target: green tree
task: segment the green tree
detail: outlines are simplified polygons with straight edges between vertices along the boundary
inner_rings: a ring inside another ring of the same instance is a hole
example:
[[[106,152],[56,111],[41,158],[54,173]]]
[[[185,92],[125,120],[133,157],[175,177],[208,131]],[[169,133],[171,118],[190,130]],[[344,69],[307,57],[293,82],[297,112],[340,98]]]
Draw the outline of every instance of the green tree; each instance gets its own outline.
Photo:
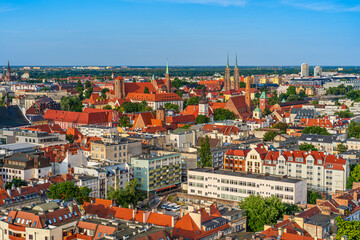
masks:
[[[19,178],[14,178],[11,182],[7,182],[5,185],[5,190],[11,189],[13,187],[17,188],[23,186],[27,186],[27,183]]]
[[[132,127],[131,123],[130,125],[130,120],[128,116],[124,116],[120,117],[119,121],[119,125],[122,127]]]
[[[347,151],[348,150],[348,146],[343,144],[344,143],[341,143],[336,146],[336,150],[338,153],[342,153]]]
[[[91,87],[91,84],[89,80],[86,80],[85,85],[86,90],[87,89]]]
[[[302,143],[299,148],[299,150],[304,151],[318,151],[318,150],[317,147],[316,149],[314,145],[306,143]]]
[[[356,138],[360,138],[360,123],[353,121],[351,121],[348,126],[348,135],[351,139],[351,137]]]
[[[296,91],[296,87],[294,86],[289,86],[287,89],[287,93],[285,94],[290,95],[297,95]]]
[[[85,94],[85,99],[89,99],[90,98],[93,91],[93,89],[94,88],[90,87],[86,89]]]
[[[198,96],[194,96],[194,97],[189,98],[187,101],[186,105],[198,105],[199,103],[200,98]]]
[[[165,109],[169,110],[173,110],[177,112],[179,112],[179,106],[177,104],[167,103],[164,105]]]
[[[358,165],[354,165],[356,166],[352,165],[350,167],[350,175],[347,179],[347,181],[346,188],[348,189],[352,189],[353,185],[353,182],[359,182],[360,180],[360,164]]]
[[[186,129],[188,129],[192,126],[189,124],[185,124],[179,128]]]
[[[227,109],[217,108],[214,112],[214,120],[216,121],[229,120],[227,119],[234,120],[236,119],[235,113]]]
[[[266,116],[271,114],[272,113],[270,109],[266,108],[265,108],[263,112],[263,115]]]
[[[280,133],[282,134],[286,133],[288,126],[286,123],[282,122],[277,122],[279,123],[276,123],[273,127],[277,129],[280,129]]]
[[[143,196],[139,190],[137,189],[138,185],[138,180],[139,179],[135,178],[127,182],[125,188],[119,189],[120,188],[114,189],[113,188],[108,191],[108,199],[116,201],[118,205],[120,205],[123,207],[128,208],[131,203],[134,207],[136,207],[139,200],[140,202],[143,198]]]
[[[314,105],[319,104],[319,101],[318,100],[315,100],[310,103]]]
[[[183,95],[183,91],[177,90],[176,93],[181,99]]]
[[[91,188],[90,190],[87,186],[83,187],[76,186],[73,182],[67,181],[59,183],[54,183],[50,185],[48,194],[49,198],[56,199],[61,199],[65,201],[67,201],[71,199],[76,198],[81,204],[85,202],[85,201],[89,201],[89,195],[91,192]]]
[[[316,191],[312,190],[307,190],[307,203],[310,204],[316,204],[316,200],[319,199],[323,198],[322,197],[320,193]]]
[[[104,99],[106,99],[106,93],[110,91],[108,88],[105,88],[101,89],[101,97]]]
[[[274,196],[275,197],[264,198],[258,195],[257,196],[251,195],[250,196],[241,201],[239,205],[241,209],[246,210],[247,218],[247,230],[250,231],[256,232],[260,231],[264,229],[264,225],[272,225],[276,224],[278,220],[282,218],[284,214],[287,215],[291,215],[299,210],[297,206],[292,204],[284,203],[281,200]]]
[[[205,85],[199,85],[195,88],[197,89],[201,89],[205,88]]]
[[[360,239],[360,221],[345,221],[341,216],[337,216],[339,217],[336,217],[336,222],[337,228],[336,239],[339,240],[344,236],[347,236],[347,240],[356,240]]]
[[[84,91],[83,85],[82,84],[80,80],[78,80],[76,85],[76,89],[79,93]]]
[[[325,129],[327,128],[323,128],[318,126],[308,126],[310,127],[305,127],[302,132],[304,134],[309,134],[326,135],[330,135],[330,133]]]
[[[240,85],[239,83],[240,88],[246,88],[246,83],[241,81],[240,80]]]
[[[270,141],[274,140],[274,138],[279,134],[275,131],[269,131],[265,133],[263,139],[263,141]]]
[[[357,102],[358,102],[359,99],[360,101],[360,91],[358,90],[353,90],[349,91],[349,92],[345,94],[346,98],[353,100]]]
[[[69,111],[81,112],[83,106],[81,101],[79,97],[73,96],[66,96],[61,99],[60,105],[62,110]]]
[[[66,134],[66,141],[67,139],[70,143],[74,143],[74,136],[71,134]]]
[[[210,146],[209,139],[208,135],[207,137],[206,135],[205,140],[201,138],[200,143],[199,154],[200,162],[197,163],[199,167],[212,167],[212,158]]]
[[[148,93],[146,94],[150,93],[149,88],[147,87],[144,88],[144,93]]]
[[[208,123],[210,121],[209,117],[208,117],[204,115],[198,115],[195,120],[196,122],[196,124]]]
[[[344,111],[335,112],[336,115],[341,118],[349,118],[354,116],[354,113],[350,112],[350,110],[348,109]]]
[[[111,110],[113,108],[109,105],[106,105],[102,108],[104,109]]]

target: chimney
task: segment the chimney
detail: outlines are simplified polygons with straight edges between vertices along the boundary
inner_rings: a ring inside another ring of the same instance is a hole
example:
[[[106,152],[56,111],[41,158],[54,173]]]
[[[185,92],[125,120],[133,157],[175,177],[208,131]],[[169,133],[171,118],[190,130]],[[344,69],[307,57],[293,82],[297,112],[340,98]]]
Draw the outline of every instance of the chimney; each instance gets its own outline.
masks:
[[[21,196],[21,187],[17,187],[17,190]]]
[[[11,196],[11,189],[8,189],[7,192],[9,196],[10,198]]]
[[[353,198],[354,200],[358,201],[358,192],[356,191],[354,191]]]
[[[280,226],[280,228],[278,228],[278,235],[279,236],[276,238],[280,240],[283,234],[283,230]]]
[[[171,218],[171,226],[174,227],[175,225],[175,219],[173,215]]]

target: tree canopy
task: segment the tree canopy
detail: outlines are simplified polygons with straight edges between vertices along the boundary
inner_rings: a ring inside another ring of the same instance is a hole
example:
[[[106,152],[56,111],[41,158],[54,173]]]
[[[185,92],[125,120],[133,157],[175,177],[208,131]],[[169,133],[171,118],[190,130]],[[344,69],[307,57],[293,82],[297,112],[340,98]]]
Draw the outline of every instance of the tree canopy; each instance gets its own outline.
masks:
[[[151,111],[152,109],[151,107],[147,106],[147,105],[146,101],[142,101],[144,102],[138,103],[126,102],[122,104],[122,106],[120,108],[121,111],[124,112],[129,113],[138,112],[142,112]]]
[[[108,88],[103,88],[101,91],[101,97],[104,99],[106,99],[106,93],[110,91]]]
[[[306,143],[302,143],[299,148],[299,150],[304,151],[318,151],[318,150],[314,145]]]
[[[179,112],[179,106],[177,104],[167,103],[164,105],[165,109],[169,110],[173,110],[177,112]]]
[[[273,126],[274,128],[279,129],[280,129],[280,133],[282,134],[286,133],[286,131],[288,127],[289,126],[285,123],[283,122],[279,122],[274,125]]]
[[[85,97],[84,95],[85,99],[89,99],[91,96],[93,92],[93,88],[91,87],[90,87],[86,89],[85,92]]]
[[[128,116],[124,116],[120,117],[119,121],[119,125],[122,127],[131,127],[132,125],[130,124],[130,120]]]
[[[359,182],[360,180],[360,165],[351,165],[350,168],[350,175],[347,179],[346,188],[348,189],[352,189],[353,185],[353,182]]]
[[[61,199],[65,201],[67,201],[71,199],[76,198],[81,204],[85,202],[85,201],[89,201],[89,195],[91,192],[91,188],[90,190],[87,186],[81,187],[80,187],[69,181],[65,181],[65,182],[58,183],[54,183],[50,185],[48,194],[49,198],[56,199]]]
[[[214,113],[214,120],[217,121],[226,120],[230,119],[231,120],[235,120],[236,118],[235,113],[227,109],[217,108]]]
[[[356,240],[360,239],[360,221],[346,221],[340,216],[339,215],[336,219],[337,230],[336,239],[339,240],[344,236],[346,235],[347,236],[347,240]]]
[[[360,138],[360,123],[353,121],[351,121],[348,126],[348,135],[351,139],[351,137],[357,138]]]
[[[15,188],[23,186],[27,186],[27,183],[19,178],[14,178],[11,182],[7,182],[5,185],[5,190],[11,189],[13,185]]]
[[[193,96],[195,97],[192,97],[187,100],[186,105],[198,105],[199,103],[200,98],[197,96]]]
[[[201,138],[200,143],[199,154],[200,162],[198,162],[198,166],[207,167],[212,167],[212,158],[210,146],[209,139],[208,135],[207,137],[206,135],[205,140]]]
[[[66,96],[62,98],[60,104],[62,110],[69,111],[81,112],[83,107],[81,100],[80,101],[79,97],[73,96]]]
[[[330,95],[330,94],[333,95],[343,95],[350,91],[351,91],[352,87],[353,86],[346,86],[346,87],[342,84],[337,87],[331,87],[326,90],[326,93]]]
[[[307,193],[307,203],[310,204],[316,204],[316,200],[319,199],[323,198],[322,197],[320,193],[316,191],[312,190],[308,190]]]
[[[336,115],[341,118],[349,118],[354,116],[354,113],[350,112],[350,110],[348,109],[344,111],[341,111],[335,112]]]
[[[239,205],[241,209],[246,210],[247,216],[247,230],[255,232],[260,231],[264,229],[264,225],[271,225],[276,224],[278,220],[282,218],[284,214],[289,215],[293,214],[299,210],[297,206],[295,205],[282,202],[281,200],[274,196],[275,197],[264,198],[258,195],[259,196],[250,195],[250,196],[241,201]]]
[[[139,179],[135,178],[127,182],[125,188],[119,189],[120,188],[114,189],[110,189],[108,192],[108,199],[112,200],[114,198],[117,203],[117,204],[122,206],[123,207],[128,208],[130,203],[131,204],[135,207],[136,207],[137,203],[143,199],[143,195],[141,193],[137,188],[138,184],[138,180]]]
[[[348,150],[348,146],[342,143],[341,143],[337,145],[335,150],[339,153],[342,153],[347,151]]]
[[[195,120],[196,122],[196,124],[208,123],[210,121],[209,117],[208,117],[204,115],[198,115]]]
[[[323,128],[318,126],[308,126],[310,127],[305,127],[302,132],[304,134],[309,134],[326,135],[332,135],[325,129],[327,128]]]
[[[265,133],[263,139],[263,141],[270,141],[274,140],[274,138],[279,134],[275,131],[269,131]]]

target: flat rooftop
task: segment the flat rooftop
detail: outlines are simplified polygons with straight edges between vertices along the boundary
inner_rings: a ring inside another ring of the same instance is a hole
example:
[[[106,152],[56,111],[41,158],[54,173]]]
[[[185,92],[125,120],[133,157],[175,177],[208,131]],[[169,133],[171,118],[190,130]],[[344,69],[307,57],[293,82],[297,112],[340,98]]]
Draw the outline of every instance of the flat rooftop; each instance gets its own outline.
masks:
[[[230,170],[214,170],[210,168],[197,168],[193,169],[190,169],[189,172],[193,171],[197,172],[208,173],[223,175],[228,176],[242,177],[246,178],[257,179],[273,181],[283,182],[292,183],[296,183],[302,181],[304,181],[304,179],[296,178],[290,178],[286,176],[273,175],[259,174],[254,173],[240,172],[241,171],[234,172]]]

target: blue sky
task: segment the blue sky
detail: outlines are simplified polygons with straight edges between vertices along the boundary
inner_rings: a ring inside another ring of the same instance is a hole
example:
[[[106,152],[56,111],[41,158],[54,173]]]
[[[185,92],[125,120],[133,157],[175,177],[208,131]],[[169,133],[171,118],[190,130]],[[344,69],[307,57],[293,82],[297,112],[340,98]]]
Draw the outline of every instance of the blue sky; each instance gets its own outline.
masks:
[[[4,65],[9,59],[13,65],[150,65],[164,65],[168,57],[170,65],[225,65],[227,51],[230,55],[231,64],[237,51],[239,65],[300,65],[303,61],[313,65],[360,65],[360,1],[313,0],[161,0],[0,0],[0,65]]]

